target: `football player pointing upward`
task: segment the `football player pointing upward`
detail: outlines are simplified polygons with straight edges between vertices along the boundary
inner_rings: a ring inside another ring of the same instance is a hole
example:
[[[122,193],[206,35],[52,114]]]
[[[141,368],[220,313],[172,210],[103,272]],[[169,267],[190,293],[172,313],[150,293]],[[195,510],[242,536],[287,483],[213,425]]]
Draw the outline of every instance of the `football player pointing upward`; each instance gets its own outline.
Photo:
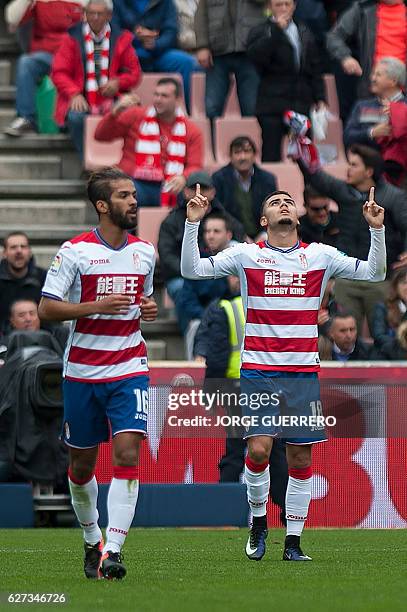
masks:
[[[307,561],[311,559],[301,551],[300,538],[308,512],[311,495],[311,456],[312,444],[326,440],[323,428],[311,425],[298,428],[281,429],[271,417],[277,417],[286,409],[290,415],[297,414],[305,417],[307,424],[322,413],[317,372],[319,368],[317,315],[326,284],[330,277],[372,281],[380,281],[385,278],[386,254],[385,248],[384,209],[375,203],[373,187],[364,206],[364,216],[371,230],[371,244],[367,262],[348,257],[331,246],[317,243],[305,244],[299,240],[297,229],[299,223],[296,205],[289,193],[282,191],[274,192],[264,201],[260,223],[267,232],[267,240],[256,244],[240,244],[209,258],[201,259],[197,242],[198,226],[209,205],[197,186],[196,195],[188,202],[181,260],[181,272],[184,277],[193,279],[217,278],[230,275],[239,275],[246,318],[245,334],[241,356],[241,389],[250,398],[250,391],[274,393],[280,398],[278,407],[274,402],[257,410],[257,423],[249,428],[246,435],[248,450],[245,467],[248,500],[253,517],[253,522],[245,552],[250,559],[259,560],[264,556],[267,533],[266,508],[269,490],[269,458],[274,436],[281,434],[286,441],[289,476],[286,498],[287,531],[283,559],[289,561]],[[248,404],[245,416],[253,416],[253,412]]]

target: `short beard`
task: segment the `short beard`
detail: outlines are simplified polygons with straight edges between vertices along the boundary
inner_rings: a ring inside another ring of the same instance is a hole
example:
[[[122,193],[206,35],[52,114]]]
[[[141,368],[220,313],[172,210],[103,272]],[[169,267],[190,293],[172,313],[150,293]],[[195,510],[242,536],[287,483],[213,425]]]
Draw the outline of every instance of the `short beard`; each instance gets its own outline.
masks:
[[[287,217],[283,217],[278,221],[278,225],[283,225],[292,226],[293,224],[293,222],[291,218]]]
[[[137,226],[137,221],[130,221],[126,216],[126,215],[121,213],[116,210],[110,205],[109,210],[110,217],[112,222],[119,228],[123,230],[134,230]]]

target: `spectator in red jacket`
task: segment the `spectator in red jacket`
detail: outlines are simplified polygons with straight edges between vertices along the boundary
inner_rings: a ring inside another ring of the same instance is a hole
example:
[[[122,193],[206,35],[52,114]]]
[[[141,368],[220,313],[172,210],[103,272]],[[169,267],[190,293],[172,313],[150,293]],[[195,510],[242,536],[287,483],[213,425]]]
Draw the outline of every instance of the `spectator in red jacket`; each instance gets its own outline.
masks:
[[[158,80],[153,97],[153,106],[146,108],[137,106],[137,95],[123,96],[97,126],[95,133],[96,140],[109,142],[119,138],[124,138],[123,152],[119,167],[125,172],[134,178],[139,206],[175,206],[176,196],[185,188],[187,176],[203,167],[203,136],[198,127],[184,114],[180,106],[180,85],[176,79],[166,77]]]
[[[6,20],[12,30],[31,21],[32,28],[30,52],[22,54],[18,60],[16,79],[16,104],[17,116],[5,130],[6,135],[17,137],[36,130],[35,94],[38,81],[50,73],[53,56],[67,30],[82,18],[82,11],[83,0],[14,0],[7,5],[5,13]]]
[[[136,53],[132,45],[133,35],[127,31],[122,31],[115,25],[109,23],[112,15],[112,0],[90,0],[85,11],[86,21],[71,28],[62,41],[58,51],[55,55],[52,67],[52,79],[58,91],[57,105],[55,118],[60,127],[66,123],[75,146],[82,159],[83,155],[83,137],[84,119],[87,114],[104,114],[111,109],[115,97],[118,93],[125,92],[137,85],[140,79],[141,71]]]

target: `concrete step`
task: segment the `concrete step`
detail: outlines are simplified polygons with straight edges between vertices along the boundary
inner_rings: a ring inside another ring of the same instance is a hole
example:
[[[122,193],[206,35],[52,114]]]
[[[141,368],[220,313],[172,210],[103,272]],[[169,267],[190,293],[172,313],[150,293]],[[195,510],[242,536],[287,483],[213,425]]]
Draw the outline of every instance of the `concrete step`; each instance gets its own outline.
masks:
[[[8,60],[1,60],[0,63],[0,85],[6,85],[6,86],[11,84],[11,62]]]
[[[52,225],[67,225],[75,223],[82,225],[86,225],[86,210],[89,205],[86,200],[67,200],[55,201],[51,199],[47,200],[17,200],[0,200],[0,225],[12,225],[21,226],[26,225],[28,221],[33,224],[41,224],[45,227]]]
[[[37,179],[29,180],[14,180],[0,179],[0,198],[35,198],[33,199],[52,197],[58,199],[62,199],[78,197],[84,197],[86,194],[86,186],[83,180],[70,179],[56,180]]]
[[[15,103],[16,95],[16,89],[14,85],[6,84],[8,85],[0,85],[0,103]]]
[[[22,155],[0,155],[0,179],[11,179],[15,178],[22,179],[57,179],[61,178],[62,170],[62,165],[61,158],[55,155],[51,156],[46,156],[38,155],[34,156]]]
[[[38,245],[32,245],[32,250],[35,260],[36,265],[41,267],[45,269],[48,269],[54,257],[58,250],[58,246],[54,245],[50,246]]]
[[[167,348],[167,343],[162,340],[146,340],[147,350],[148,357],[150,361],[157,360],[166,360]]]
[[[165,359],[176,360],[184,360],[184,340],[178,329],[178,326],[175,320],[171,320],[162,317],[162,313],[160,309],[159,314],[159,318],[153,322],[141,322],[141,327],[143,336],[148,344],[154,342],[153,347],[162,347],[156,350],[162,351],[164,347],[160,344],[154,344],[158,342],[165,344]],[[149,359],[155,359],[151,355],[149,355]]]
[[[23,227],[31,242],[45,242],[49,244],[59,244],[73,237],[91,229],[91,225],[47,225],[41,224],[37,225],[26,222]],[[18,231],[22,229],[22,224],[0,224],[0,238],[2,238],[10,232]]]
[[[10,137],[0,133],[0,155],[52,155],[60,155],[62,163],[60,177],[66,179],[76,179],[81,176],[82,165],[69,137],[65,134],[47,135],[34,134],[18,137]],[[13,110],[10,118],[10,107],[3,109],[4,124],[8,125],[15,115]]]
[[[37,134],[33,133],[18,137],[11,137],[4,134],[0,134],[0,152],[13,151],[22,151],[35,150],[36,152],[49,151],[72,150],[73,146],[70,137],[66,134],[61,133],[53,135],[45,134]],[[10,111],[10,107],[8,107],[2,110]],[[15,115],[14,111],[13,118]]]
[[[6,55],[13,55],[17,56],[21,54],[21,50],[16,39],[15,35],[1,33],[0,38],[0,56],[3,57]],[[6,3],[1,3],[4,4]]]
[[[11,122],[14,119],[15,115],[15,109],[10,107],[11,108],[0,108],[0,131],[3,131]]]

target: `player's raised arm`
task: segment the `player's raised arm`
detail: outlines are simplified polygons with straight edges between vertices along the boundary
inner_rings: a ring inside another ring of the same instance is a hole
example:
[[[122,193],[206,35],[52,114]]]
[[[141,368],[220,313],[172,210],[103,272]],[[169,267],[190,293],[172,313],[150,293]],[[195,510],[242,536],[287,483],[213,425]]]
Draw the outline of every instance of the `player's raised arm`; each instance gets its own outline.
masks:
[[[338,253],[338,257],[334,259],[332,268],[332,275],[353,280],[366,280],[376,282],[384,280],[386,275],[386,253],[384,219],[384,209],[375,202],[374,197],[374,187],[371,187],[369,195],[369,200],[365,202],[363,209],[364,216],[369,225],[371,234],[371,242],[367,261],[363,261],[353,258],[344,256]]]
[[[237,246],[226,249],[211,257],[201,259],[198,244],[198,234],[199,224],[206,214],[209,207],[209,202],[200,192],[200,185],[197,183],[195,196],[187,203],[187,219],[185,223],[185,227],[181,255],[181,273],[183,277],[191,279],[220,278],[231,274],[238,275],[238,259],[239,247]]]
[[[209,207],[209,202],[207,198],[200,193],[200,185],[197,183],[195,196],[187,203],[187,218],[185,225],[181,255],[181,273],[183,277],[191,279],[208,278],[214,278],[215,275],[213,263],[207,258],[200,258],[200,254],[198,244],[198,234],[199,224],[207,212]]]

